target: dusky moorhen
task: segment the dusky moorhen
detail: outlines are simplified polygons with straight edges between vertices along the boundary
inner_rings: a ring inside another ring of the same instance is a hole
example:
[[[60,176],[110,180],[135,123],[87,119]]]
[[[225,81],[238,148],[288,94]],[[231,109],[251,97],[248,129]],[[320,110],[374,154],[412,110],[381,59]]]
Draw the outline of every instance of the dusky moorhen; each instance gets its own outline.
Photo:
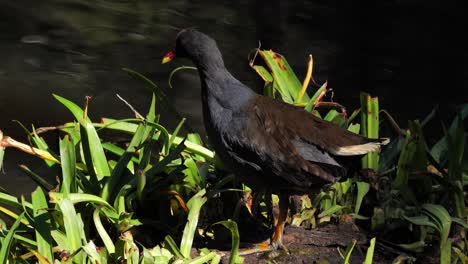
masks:
[[[333,183],[346,174],[346,169],[336,160],[341,156],[355,156],[378,150],[380,146],[387,143],[387,139],[371,139],[355,134],[332,123],[318,118],[303,109],[256,93],[236,79],[225,67],[221,53],[213,39],[195,29],[186,29],[179,32],[176,38],[175,49],[164,56],[163,63],[169,62],[177,56],[189,58],[198,69],[202,87],[202,106],[205,127],[211,144],[225,165],[244,182],[255,189],[277,193],[279,197],[279,216],[270,244],[272,249],[281,248],[286,249],[282,244],[282,235],[289,205],[289,194],[306,193],[313,189],[317,189],[326,184]]]

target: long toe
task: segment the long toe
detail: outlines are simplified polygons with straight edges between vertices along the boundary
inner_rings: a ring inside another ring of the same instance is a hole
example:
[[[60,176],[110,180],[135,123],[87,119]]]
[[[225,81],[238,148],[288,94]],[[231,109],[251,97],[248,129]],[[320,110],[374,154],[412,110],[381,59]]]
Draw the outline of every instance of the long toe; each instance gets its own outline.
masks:
[[[283,244],[282,240],[278,240],[276,241],[272,241],[271,246],[273,249],[278,250],[282,250],[286,252],[288,254],[290,254],[290,252],[288,248]]]
[[[252,254],[261,253],[272,251],[276,249],[276,248],[273,247],[273,245],[267,242],[261,242],[263,243],[254,244],[253,247],[247,248],[248,249],[243,249],[239,251],[239,255],[243,256]]]

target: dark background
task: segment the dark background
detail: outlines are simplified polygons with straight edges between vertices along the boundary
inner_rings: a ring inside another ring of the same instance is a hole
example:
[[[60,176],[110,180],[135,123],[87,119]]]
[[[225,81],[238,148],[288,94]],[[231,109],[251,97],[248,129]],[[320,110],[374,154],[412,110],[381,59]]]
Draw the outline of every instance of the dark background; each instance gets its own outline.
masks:
[[[7,135],[25,141],[23,130],[10,120],[19,120],[29,127],[33,123],[36,127],[60,124],[73,119],[67,110],[52,98],[51,94],[56,93],[83,105],[85,95],[93,96],[90,111],[94,121],[103,116],[115,118],[128,117],[133,113],[114,96],[117,92],[143,113],[147,110],[151,94],[142,84],[122,71],[123,67],[131,68],[149,77],[169,94],[177,109],[189,119],[189,124],[203,134],[200,111],[198,75],[192,71],[178,72],[173,81],[174,89],[168,89],[167,79],[171,70],[180,65],[189,65],[188,60],[164,65],[160,64],[161,57],[172,48],[175,35],[180,28],[195,27],[216,39],[224,56],[227,67],[242,81],[256,89],[261,89],[262,83],[248,65],[247,54],[261,42],[263,48],[270,48],[284,55],[302,80],[305,72],[308,53],[314,56],[314,77],[320,84],[327,80],[335,92],[335,100],[353,110],[358,104],[359,91],[366,91],[379,97],[381,108],[387,109],[404,128],[408,119],[422,119],[438,104],[440,113],[429,126],[428,141],[433,142],[441,132],[441,121],[448,124],[461,103],[467,103],[468,67],[468,44],[466,40],[466,26],[465,9],[454,1],[349,1],[341,5],[336,1],[142,1],[93,1],[75,0],[7,1],[1,0],[0,6],[0,129]],[[6,154],[5,167],[0,176],[0,185],[15,193],[29,192],[35,185],[16,168],[17,163],[30,164],[31,168],[41,170],[40,165],[35,159],[9,149]],[[164,122],[172,129],[178,120],[161,110]]]

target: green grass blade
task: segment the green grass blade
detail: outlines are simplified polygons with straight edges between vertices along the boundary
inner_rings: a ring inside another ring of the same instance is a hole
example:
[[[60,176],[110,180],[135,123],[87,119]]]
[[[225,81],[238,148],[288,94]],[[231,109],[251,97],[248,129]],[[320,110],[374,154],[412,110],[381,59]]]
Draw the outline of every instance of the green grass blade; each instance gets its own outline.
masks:
[[[21,195],[21,200],[22,208],[21,212],[24,212],[25,214],[24,220],[30,223],[33,223],[34,221],[33,213],[29,210],[28,211],[27,207],[28,209],[27,204],[29,204],[26,200],[24,195]]]
[[[64,233],[58,230],[52,230],[51,233],[51,235],[54,240],[57,244],[59,250],[62,251],[69,250],[71,246],[70,247],[70,242],[67,237]]]
[[[336,117],[337,116],[339,115],[338,111],[337,111],[333,109],[331,110],[327,113],[323,119],[327,121],[328,121],[332,122]]]
[[[268,96],[266,97],[276,98],[275,93],[274,86],[272,82],[265,82],[265,84],[263,90],[263,95]]]
[[[456,253],[458,257],[461,261],[461,263],[468,263],[468,256],[463,253],[465,252],[462,252],[459,248],[455,247],[453,247],[454,252]]]
[[[0,251],[0,263],[7,263],[8,261],[8,254],[10,253],[10,249],[14,239],[14,235],[21,222],[22,218],[24,217],[24,213],[21,213],[10,228],[10,229],[5,237],[2,241]]]
[[[107,142],[103,142],[102,145],[104,149],[108,152],[120,157],[121,156],[126,152],[126,150],[115,145],[111,143]],[[131,154],[131,161],[137,163],[139,162],[138,158],[134,157]]]
[[[106,259],[101,257],[101,256],[98,252],[97,248],[93,241],[90,241],[89,243],[82,247],[84,251],[88,256],[90,262],[89,263],[103,264],[107,263]]]
[[[439,140],[431,149],[431,153],[433,157],[434,157],[436,161],[444,166],[446,165],[448,155],[447,150],[448,152],[447,141],[446,136],[445,136]],[[447,136],[449,134],[455,133],[454,132],[459,126],[459,119],[457,116],[451,124],[447,132]],[[460,110],[459,116],[462,120],[466,119],[468,115],[468,104],[464,104],[461,111]]]
[[[61,189],[60,187],[61,192],[67,194],[71,192],[77,192],[76,175],[76,162],[75,149],[73,143],[70,139],[68,135],[59,141],[60,151],[60,156],[62,172],[62,178]]]
[[[107,250],[109,254],[111,254],[115,253],[115,247],[113,242],[103,225],[100,218],[100,208],[96,208],[94,211],[93,216],[93,220],[97,231]]]
[[[417,216],[409,217],[403,216],[403,218],[413,224],[421,226],[429,226],[437,230],[438,230],[438,226],[431,221],[430,220],[427,216],[423,215],[419,216]]]
[[[294,102],[294,98],[297,98],[298,94],[301,89],[302,85],[290,66],[286,60],[283,56],[270,50],[260,50],[259,53],[264,60],[267,65],[270,69],[272,75],[275,82],[283,93],[286,95],[287,100],[286,102],[290,103]],[[304,94],[301,102],[308,102],[310,98],[307,94]]]
[[[159,151],[159,147],[156,148],[155,146],[157,142],[154,140],[152,140],[153,136],[156,132],[156,131],[153,127],[151,130],[152,134],[150,134],[146,137],[142,138],[142,144],[140,145],[140,149],[138,166],[137,170],[144,170],[151,166],[152,161],[154,158],[154,156],[158,156],[160,155]]]
[[[184,124],[186,120],[186,118],[183,118],[179,123],[173,132],[174,133],[170,136],[169,140],[169,144],[172,145],[174,144],[174,141],[178,134],[180,130]]]
[[[294,101],[293,100],[289,94],[282,90],[281,89],[274,80],[272,76],[268,70],[264,67],[259,65],[250,65],[265,82],[266,96],[275,97],[275,91],[277,91],[285,102],[291,103]]]
[[[237,223],[230,219],[228,220],[218,222],[214,224],[220,224],[230,230],[232,239],[231,252],[230,258],[229,261],[230,264],[234,264],[243,263],[243,259],[239,254],[240,236],[238,230]]]
[[[122,257],[128,264],[133,263],[137,264],[139,259],[139,250],[136,244],[133,239],[132,233],[127,231],[121,234],[120,239],[116,248],[116,254]]]
[[[327,82],[325,82],[314,94],[309,100],[306,105],[304,109],[309,112],[311,112],[315,106],[315,103],[318,98],[321,94],[325,92],[327,86]]]
[[[427,244],[423,241],[417,241],[412,243],[406,244],[398,244],[398,246],[404,249],[409,251],[416,252],[420,253],[423,252],[424,248],[426,245]]]
[[[350,263],[350,259],[355,246],[357,242],[358,241],[353,239],[351,243],[349,243],[347,247],[345,252],[344,259],[343,263],[345,264],[349,264]]]
[[[37,242],[26,237],[21,235],[15,234],[14,237],[16,240],[22,244],[31,248],[37,248]]]
[[[379,103],[377,97],[372,97],[366,93],[361,93],[360,97],[361,105],[361,131],[362,135],[371,138],[379,138]],[[369,168],[375,171],[379,170],[378,169],[379,152],[371,152],[362,157],[362,168]]]
[[[355,206],[355,210],[354,212],[355,214],[359,214],[359,211],[363,200],[365,196],[369,191],[370,187],[370,184],[365,182],[362,182],[358,181],[360,182],[356,182],[357,188],[357,194]]]
[[[127,183],[121,181],[124,171],[137,149],[144,140],[145,126],[139,125],[135,132],[129,145],[123,154],[120,158],[113,170],[110,177],[104,186],[101,195],[102,198],[107,201],[111,201],[115,196],[115,189],[119,188]]]
[[[397,171],[397,175],[393,183],[394,188],[398,189],[407,186],[409,177],[413,172],[420,171],[425,171],[428,163],[426,153],[426,147],[420,124],[416,121],[409,121],[409,133],[407,133],[406,139],[399,157]]]
[[[165,247],[175,256],[179,259],[184,259],[184,257],[180,251],[179,247],[176,244],[176,243],[170,235],[167,235],[164,240],[165,242]]]
[[[367,249],[366,256],[364,263],[365,264],[372,264],[373,262],[374,251],[375,247],[376,239],[375,237],[371,239],[370,242],[369,248]]]
[[[54,98],[64,105],[73,115],[78,122],[84,118],[87,120],[85,121],[91,122],[91,120],[86,116],[85,118],[84,113],[84,111],[77,105],[69,100],[62,97],[58,95],[54,94],[53,93]]]
[[[47,211],[48,205],[44,193],[40,187],[37,187],[35,191],[33,191],[31,196],[33,208],[34,224],[37,246],[38,253],[48,261],[39,260],[41,264],[45,264],[52,263],[53,259],[52,248],[53,247],[51,233],[51,221],[49,212]]]
[[[146,176],[145,172],[141,170],[137,170],[136,175],[136,192],[137,198],[139,201],[143,201],[144,197],[143,192],[145,188],[146,184]]]
[[[93,203],[93,204],[107,207],[108,208],[113,209],[113,207],[105,200],[98,196],[90,194],[82,193],[71,193],[67,195],[60,193],[54,192],[50,192],[49,195],[51,204],[52,203],[60,203],[66,200],[70,201],[73,204],[85,202]]]
[[[454,207],[455,211],[454,215],[461,218],[464,218],[466,214],[466,208],[464,196],[463,184],[463,172],[464,166],[468,168],[468,164],[463,164],[463,158],[465,154],[466,156],[465,149],[466,135],[464,129],[463,122],[460,116],[458,116],[458,125],[455,129],[452,134],[448,134],[446,135],[448,150],[448,175],[447,179],[451,184],[454,188],[452,195],[452,199],[454,203]]]
[[[360,130],[360,124],[356,123],[353,123],[349,125],[347,129],[349,130],[347,131],[350,131],[356,134],[359,134]]]
[[[109,202],[113,200],[114,196],[113,195],[115,190],[124,185],[125,183],[121,181],[122,178],[126,168],[133,156],[133,153],[131,152],[126,151],[120,158],[116,165],[112,171],[111,176],[104,186],[101,193],[101,197],[105,200]]]
[[[146,116],[146,120],[148,120],[150,122],[157,122],[156,117],[156,98],[154,93],[153,92],[152,97],[151,103],[149,109],[149,110]]]
[[[75,252],[81,249],[81,247],[83,244],[82,242],[87,240],[84,236],[84,225],[79,214],[77,214],[72,202],[68,199],[64,199],[58,203],[63,216],[63,223],[67,240],[69,241],[68,246],[69,244],[68,252]],[[81,263],[82,259],[82,254],[78,253],[75,257],[75,260]]]
[[[151,177],[161,171],[168,164],[178,157],[180,154],[185,148],[184,140],[180,142],[178,146],[165,157],[150,169],[145,174]]]
[[[17,197],[1,192],[0,193],[0,202],[7,205],[14,207],[21,210],[23,209],[23,205],[19,202]],[[26,203],[27,208],[32,210],[33,208],[32,204],[28,203]]]
[[[85,122],[81,122],[81,131],[83,151],[90,155],[91,164],[87,164],[88,168],[92,166],[92,170],[93,170],[96,176],[98,181],[102,180],[103,178],[111,175],[111,174],[103,148],[99,137],[94,127],[91,122]],[[89,163],[89,159],[86,161]]]
[[[45,140],[38,135],[35,129],[33,129],[31,136],[32,141],[36,147],[40,149],[48,152],[54,157],[58,160],[58,156],[52,151],[51,150]],[[51,166],[55,165],[55,162],[47,160],[44,160],[48,167],[53,167]]]
[[[344,207],[340,205],[334,204],[336,205],[333,205],[326,210],[320,213],[318,216],[320,218],[333,214],[343,209]]]
[[[74,116],[78,120],[81,125],[82,130],[81,137],[83,145],[83,150],[89,153],[91,160],[87,160],[88,163],[92,161],[92,164],[87,164],[88,168],[92,168],[96,175],[98,180],[101,180],[103,177],[110,176],[110,171],[104,151],[99,137],[89,117],[85,116],[86,111],[84,111],[78,106],[72,102],[64,98],[57,95],[53,96],[61,103],[68,108],[68,109]]]
[[[354,121],[354,119],[358,117],[359,115],[360,112],[361,114],[361,110],[360,108],[355,110],[354,110],[352,114],[350,116],[347,121],[348,123],[348,124]]]
[[[440,205],[432,204],[425,204],[421,207],[423,208],[423,213],[427,215],[432,221],[432,222],[436,223],[437,228],[440,233],[441,238],[441,242],[447,241],[449,235],[451,223],[452,223],[450,215],[444,207]]]
[[[54,187],[53,185],[48,182],[42,177],[31,170],[25,165],[19,165],[19,168],[24,172],[40,186],[48,191],[52,190]]]
[[[195,188],[198,186],[203,186],[202,180],[199,174],[199,169],[194,159],[190,158],[189,158],[185,160],[184,164],[187,168],[183,171],[185,176],[184,180],[187,184],[193,188]]]
[[[441,244],[440,249],[440,263],[443,264],[447,263],[451,263],[451,255],[452,243],[452,239],[448,238],[445,242]]]
[[[105,127],[112,130],[124,132],[134,134],[138,126],[134,124],[126,122],[119,122],[113,119],[103,118],[101,123],[95,123],[94,125],[98,127]],[[206,148],[199,144],[194,143],[190,141],[185,141],[186,151],[203,156],[207,161],[212,161],[214,158],[214,152]],[[175,137],[173,143],[175,145],[179,145],[185,139],[181,137]],[[156,140],[159,138],[153,138]],[[170,138],[170,133],[169,136]]]
[[[201,208],[207,200],[205,196],[206,190],[202,189],[190,199],[187,203],[187,207],[189,208],[189,212],[187,222],[184,229],[180,247],[181,252],[184,257],[188,259],[190,258],[190,253],[199,218]]]
[[[162,151],[164,155],[168,155],[170,151],[171,146],[170,143],[170,137],[171,137],[166,128],[156,123],[148,122],[147,124],[156,128],[161,134],[163,136],[156,139],[162,140],[163,144],[163,149]]]
[[[453,222],[462,226],[463,228],[468,229],[468,222],[467,222],[462,219],[456,217],[453,217],[451,218],[452,222]]]
[[[384,151],[380,154],[379,163],[379,171],[383,172],[393,168],[396,166],[397,160],[400,155],[402,151],[402,149],[406,139],[402,136],[398,136],[397,138],[392,139],[390,143],[386,146]]]

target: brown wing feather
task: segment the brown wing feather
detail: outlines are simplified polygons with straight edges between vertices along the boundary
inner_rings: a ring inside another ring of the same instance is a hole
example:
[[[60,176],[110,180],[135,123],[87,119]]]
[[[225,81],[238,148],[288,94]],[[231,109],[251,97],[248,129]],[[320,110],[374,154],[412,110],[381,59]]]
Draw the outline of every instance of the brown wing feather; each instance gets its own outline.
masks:
[[[354,133],[342,128],[335,124],[318,118],[301,108],[278,101],[274,99],[261,96],[256,101],[256,105],[264,112],[263,114],[272,120],[282,120],[283,126],[296,136],[310,143],[318,146],[336,155],[360,155],[372,151],[377,150],[379,146],[388,143],[383,139],[370,139]]]
[[[270,111],[271,108],[262,105],[265,101],[258,96],[255,101],[249,105],[249,109],[246,109],[249,117],[246,120],[245,126],[243,126],[242,137],[239,141],[246,142],[251,146],[264,162],[272,162],[273,170],[278,175],[298,185],[304,184],[306,182],[336,182],[336,177],[340,177],[344,175],[334,175],[336,171],[341,171],[342,168],[338,166],[335,171],[329,164],[320,164],[308,161],[302,156],[294,143],[295,138],[294,131],[288,128],[288,122],[281,118],[276,111]],[[317,177],[316,181],[311,176]]]

